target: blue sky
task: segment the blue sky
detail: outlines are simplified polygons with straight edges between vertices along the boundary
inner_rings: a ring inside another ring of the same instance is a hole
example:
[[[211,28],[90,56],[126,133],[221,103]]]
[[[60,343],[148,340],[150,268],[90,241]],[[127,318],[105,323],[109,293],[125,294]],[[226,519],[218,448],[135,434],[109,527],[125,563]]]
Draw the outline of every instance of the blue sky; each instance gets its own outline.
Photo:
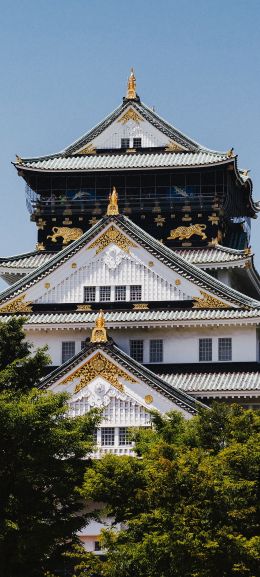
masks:
[[[158,113],[191,137],[210,148],[226,151],[233,146],[239,157],[239,167],[250,168],[254,184],[254,199],[260,200],[259,130],[260,126],[259,100],[260,84],[260,0],[142,0],[127,2],[117,0],[0,0],[1,125],[0,135],[1,147],[1,180],[0,251],[3,256],[34,250],[36,240],[36,226],[30,222],[25,203],[24,183],[11,165],[16,153],[22,156],[48,154],[62,149],[98,122],[119,104],[124,93],[130,67],[134,66],[137,79],[138,94],[145,103],[154,107]],[[253,223],[252,244],[260,270],[260,219]]]

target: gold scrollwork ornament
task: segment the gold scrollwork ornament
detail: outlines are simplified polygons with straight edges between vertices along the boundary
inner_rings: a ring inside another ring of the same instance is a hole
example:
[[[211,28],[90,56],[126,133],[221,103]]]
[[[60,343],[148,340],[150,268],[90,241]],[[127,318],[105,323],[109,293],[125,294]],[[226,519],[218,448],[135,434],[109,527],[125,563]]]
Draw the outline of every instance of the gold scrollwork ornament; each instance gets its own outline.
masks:
[[[0,314],[5,313],[27,313],[32,311],[32,305],[31,301],[25,301],[26,294],[25,294],[21,296],[12,301],[7,303],[0,306]]]
[[[118,381],[119,377],[120,377],[129,382],[134,383],[138,382],[134,378],[127,374],[124,370],[117,366],[101,353],[97,352],[94,356],[89,359],[86,363],[75,371],[60,383],[63,385],[70,383],[79,378],[80,380],[75,389],[76,393],[86,386],[98,376],[101,376],[121,392],[124,392],[124,385]]]
[[[135,244],[116,228],[113,225],[108,229],[95,240],[87,249],[96,248],[96,254],[97,254],[104,250],[108,245],[112,243],[117,245],[121,249],[129,254],[129,248],[131,247],[135,248],[136,246]]]

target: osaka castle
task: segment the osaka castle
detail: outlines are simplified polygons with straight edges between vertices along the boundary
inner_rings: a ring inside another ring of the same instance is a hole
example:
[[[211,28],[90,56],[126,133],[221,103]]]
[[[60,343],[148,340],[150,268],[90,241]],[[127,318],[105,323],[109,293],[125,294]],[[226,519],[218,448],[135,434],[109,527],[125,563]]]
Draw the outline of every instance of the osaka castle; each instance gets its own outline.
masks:
[[[213,399],[240,403],[247,407],[260,407],[260,282],[250,247],[250,222],[257,217],[260,206],[252,197],[252,183],[247,170],[240,170],[237,156],[228,143],[226,153],[204,147],[177,129],[140,100],[136,90],[136,79],[132,69],[122,103],[100,123],[60,152],[40,157],[17,157],[13,164],[25,184],[27,205],[31,219],[37,227],[37,245],[30,253],[0,257],[0,274],[9,286],[0,295],[0,317],[3,322],[13,316],[24,316],[27,339],[36,347],[48,345],[51,364],[41,386],[56,391],[69,391],[71,414],[81,414],[93,407],[104,407],[103,420],[97,432],[97,453],[132,454],[132,444],[128,435],[129,427],[150,425],[150,409],[165,413],[173,409],[180,411],[188,418],[197,412],[200,404],[209,405]]]

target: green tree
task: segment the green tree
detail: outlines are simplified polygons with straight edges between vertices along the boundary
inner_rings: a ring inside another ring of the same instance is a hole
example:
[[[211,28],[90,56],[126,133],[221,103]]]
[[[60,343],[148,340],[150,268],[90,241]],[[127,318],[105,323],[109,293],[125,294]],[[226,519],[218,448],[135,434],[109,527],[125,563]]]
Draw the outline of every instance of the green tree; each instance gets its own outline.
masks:
[[[214,404],[212,410],[202,410],[199,416],[187,421],[176,412],[164,417],[154,415],[154,430],[138,432],[136,436],[137,458],[108,455],[92,464],[91,469],[87,471],[81,493],[87,501],[103,502],[102,512],[114,517],[115,521],[123,524],[124,530],[103,531],[103,545],[108,551],[99,573],[107,577],[186,577],[256,577],[258,571],[259,553],[259,413],[247,411],[236,405]],[[74,574],[85,576],[82,558]]]
[[[82,499],[76,489],[82,482],[87,460],[83,459],[92,447],[93,430],[98,417],[97,413],[91,413],[84,417],[72,418],[68,416],[67,396],[39,390],[32,385],[38,384],[48,360],[45,350],[39,350],[32,354],[30,345],[24,341],[23,321],[12,319],[6,323],[0,322],[0,457],[1,461],[0,474],[0,574],[5,577],[38,577],[59,566],[62,552],[64,548],[86,521],[85,517],[82,513]]]

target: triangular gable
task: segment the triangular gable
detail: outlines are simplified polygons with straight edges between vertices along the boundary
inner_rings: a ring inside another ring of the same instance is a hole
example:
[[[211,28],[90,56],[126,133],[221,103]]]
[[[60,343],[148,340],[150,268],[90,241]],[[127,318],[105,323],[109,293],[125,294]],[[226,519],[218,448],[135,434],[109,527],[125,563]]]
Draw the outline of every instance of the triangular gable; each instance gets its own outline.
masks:
[[[81,140],[79,147],[73,146],[73,155],[85,155],[94,154],[96,150],[111,149],[120,149],[122,146],[122,142],[125,142],[125,148],[134,149],[138,141],[135,139],[140,139],[139,147],[144,148],[166,148],[170,151],[177,152],[187,152],[191,146],[182,135],[175,135],[174,129],[171,127],[166,128],[153,113],[147,114],[147,110],[140,104],[131,102],[123,107],[109,125],[105,125],[98,134],[89,140],[90,135],[86,135],[83,141]]]
[[[16,165],[18,169],[23,163],[61,157],[65,157],[81,155],[90,155],[95,154],[97,150],[108,149],[121,149],[121,138],[130,138],[130,148],[133,148],[133,138],[142,138],[142,148],[166,148],[166,150],[174,152],[197,152],[201,151],[214,152],[207,148],[202,146],[177,129],[162,118],[137,98],[133,100],[124,99],[122,104],[118,107],[102,121],[89,131],[63,150],[56,153],[40,157],[26,158],[17,157]]]
[[[244,306],[259,307],[260,303],[230,288],[213,278],[204,271],[189,263],[146,233],[124,216],[114,216],[103,218],[80,238],[54,256],[51,260],[19,281],[0,295],[0,312],[29,312],[33,303],[83,303],[83,286],[93,285],[99,279],[100,286],[108,284],[126,284],[123,279],[128,278],[127,284],[140,284],[145,287],[140,301],[160,301],[193,300],[195,307],[210,308],[224,308],[230,306]]]
[[[117,348],[111,340],[107,343],[88,343],[85,349],[66,363],[54,371],[43,380],[40,388],[48,388],[56,392],[69,392],[71,407],[75,407],[75,403],[81,404],[84,412],[93,407],[104,407],[104,411],[116,399],[121,402],[121,407],[123,411],[132,403],[136,406],[136,419],[128,422],[133,426],[140,424],[140,414],[144,425],[149,423],[149,411],[154,410],[164,413],[174,409],[179,410],[187,417],[197,412],[200,404],[189,396],[176,390],[161,379]],[[120,417],[116,419],[119,425]],[[105,414],[104,419],[108,420]]]

